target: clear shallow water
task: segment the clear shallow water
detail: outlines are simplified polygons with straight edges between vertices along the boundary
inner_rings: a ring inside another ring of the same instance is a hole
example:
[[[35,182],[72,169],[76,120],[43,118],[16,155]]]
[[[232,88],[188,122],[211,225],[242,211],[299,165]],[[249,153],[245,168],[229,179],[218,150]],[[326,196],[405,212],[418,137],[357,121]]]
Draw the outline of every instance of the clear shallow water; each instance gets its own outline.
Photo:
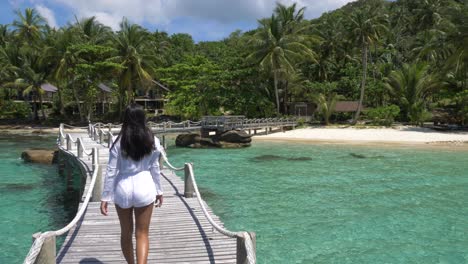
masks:
[[[0,263],[22,263],[32,243],[32,234],[39,231],[55,230],[64,226],[73,217],[76,210],[76,205],[72,197],[66,193],[66,184],[63,178],[59,177],[55,166],[49,165],[27,164],[20,159],[21,152],[30,147],[45,148],[53,148],[56,138],[52,136],[32,136],[4,135],[0,134],[0,192],[1,196],[0,211]]]
[[[185,161],[194,161],[195,173],[205,199],[230,230],[249,230],[257,232],[257,249],[258,263],[468,263],[468,152],[430,149],[416,149],[409,147],[366,147],[339,145],[320,145],[293,143],[256,142],[250,149],[188,149],[170,148],[168,152],[173,164],[181,164]]]
[[[251,230],[257,233],[258,263],[468,263],[468,152],[427,149],[360,147],[356,146],[256,142],[251,148],[230,150],[222,149],[192,149],[170,148],[168,152],[174,164],[181,164],[185,161],[194,161],[196,177],[205,198],[230,230]],[[24,164],[19,158],[20,153],[29,146],[50,147],[56,142],[54,137],[0,136],[0,190],[2,201],[0,208],[0,263],[20,263],[31,245],[31,233],[63,227],[76,213],[76,205],[72,194],[67,195],[64,180],[58,176],[54,166]]]

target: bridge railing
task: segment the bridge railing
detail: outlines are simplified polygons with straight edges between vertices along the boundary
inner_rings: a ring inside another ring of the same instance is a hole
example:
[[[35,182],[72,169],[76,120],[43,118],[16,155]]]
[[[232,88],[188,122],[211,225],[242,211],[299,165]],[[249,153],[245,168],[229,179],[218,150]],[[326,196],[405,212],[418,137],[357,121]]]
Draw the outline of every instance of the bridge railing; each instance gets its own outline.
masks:
[[[46,263],[55,263],[56,255],[56,237],[63,235],[76,225],[81,218],[82,218],[92,196],[95,184],[98,177],[99,165],[99,153],[96,147],[90,150],[86,150],[81,139],[74,140],[70,134],[64,134],[63,130],[64,126],[62,123],[59,128],[58,144],[59,148],[69,155],[73,155],[71,152],[73,144],[77,144],[77,150],[81,149],[81,153],[86,155],[92,159],[92,166],[93,172],[90,183],[82,201],[82,203],[77,213],[71,222],[60,230],[41,232],[33,234],[33,243],[23,263],[25,264]]]
[[[185,163],[183,167],[176,167],[171,164],[167,157],[167,155],[164,150],[162,153],[162,159],[171,170],[178,171],[184,171],[185,173],[184,186],[185,184],[184,193],[184,197],[189,198],[196,197],[201,207],[205,217],[213,227],[215,229],[222,234],[232,238],[237,238],[237,263],[256,264],[256,253],[255,242],[256,240],[255,233],[251,232],[233,232],[223,228],[214,221],[206,208],[199,191],[197,183],[194,175],[192,163]],[[102,144],[100,135],[103,133],[97,124],[92,125],[90,124],[89,130],[91,138]],[[107,135],[112,136],[111,131]],[[108,140],[110,143],[112,140]]]
[[[208,211],[202,198],[198,188],[193,169],[193,163],[185,163],[183,167],[174,167],[169,161],[165,152],[163,150],[162,155],[163,160],[170,169],[176,171],[180,171],[184,170],[185,174],[184,185],[185,183],[184,194],[185,198],[191,198],[195,196],[202,209],[204,215],[214,229],[215,229],[220,233],[226,236],[237,239],[237,264],[256,264],[256,236],[254,232],[248,232],[244,231],[236,232],[230,231],[222,227],[215,222]]]
[[[157,123],[151,121],[147,123],[148,127],[152,130],[157,132],[158,131],[162,131],[164,132],[176,129],[179,130],[189,130],[201,126],[201,121],[196,122],[189,120],[179,122],[174,122],[170,121]],[[88,127],[88,131],[90,135],[94,135],[93,137],[96,141],[100,134],[95,134],[95,130],[102,129],[104,132],[106,128],[108,132],[112,132],[112,128],[121,128],[122,124],[100,123],[101,122],[93,124],[90,123]]]

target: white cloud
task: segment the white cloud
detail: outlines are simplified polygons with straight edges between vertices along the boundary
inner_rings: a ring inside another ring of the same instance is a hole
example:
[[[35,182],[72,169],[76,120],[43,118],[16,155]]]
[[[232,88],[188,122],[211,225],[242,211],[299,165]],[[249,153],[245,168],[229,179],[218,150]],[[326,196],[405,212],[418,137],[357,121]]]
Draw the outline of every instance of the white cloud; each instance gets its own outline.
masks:
[[[217,22],[223,24],[241,21],[255,21],[260,18],[270,16],[275,6],[276,0],[179,0],[135,0],[131,1],[125,0],[51,0],[60,3],[69,7],[80,17],[95,15],[101,23],[105,24],[114,28],[117,24],[116,21],[121,21],[122,17],[126,17],[136,23],[141,23],[145,22],[154,25],[168,25],[172,20],[183,17],[187,17],[200,19]],[[279,2],[286,4],[291,4],[297,2],[300,7],[306,6],[306,17],[311,18],[318,17],[321,13],[335,9],[354,0],[279,0]]]
[[[46,21],[50,27],[54,28],[58,28],[58,25],[55,18],[54,12],[50,9],[44,6],[44,5],[39,4],[35,6],[35,8],[38,12]]]

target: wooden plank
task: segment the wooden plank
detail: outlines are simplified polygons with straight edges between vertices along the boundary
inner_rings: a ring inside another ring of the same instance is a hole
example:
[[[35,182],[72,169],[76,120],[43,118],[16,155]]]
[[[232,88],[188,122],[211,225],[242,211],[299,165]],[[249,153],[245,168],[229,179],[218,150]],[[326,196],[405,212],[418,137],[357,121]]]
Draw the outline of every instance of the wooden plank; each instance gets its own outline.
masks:
[[[184,184],[181,178],[171,171],[163,169],[162,183],[165,193],[164,207],[154,209],[150,229],[150,243],[149,262],[166,263],[236,263],[236,239],[227,237],[213,230],[211,225],[205,218],[196,198],[185,199],[182,195]],[[57,258],[58,263],[126,263],[120,250],[120,224],[114,206],[109,206],[109,215],[105,217],[101,215],[99,210],[100,202],[94,202],[89,204],[85,214],[78,226],[69,231]],[[95,142],[85,134],[73,134],[73,138],[81,137],[87,151],[93,147],[98,148],[100,154],[99,163],[105,171],[108,156],[107,143],[99,144]],[[89,180],[92,173],[91,160],[85,156],[81,160],[88,168],[86,176]],[[213,218],[222,227],[223,222],[208,209]],[[71,152],[76,156],[76,145]]]

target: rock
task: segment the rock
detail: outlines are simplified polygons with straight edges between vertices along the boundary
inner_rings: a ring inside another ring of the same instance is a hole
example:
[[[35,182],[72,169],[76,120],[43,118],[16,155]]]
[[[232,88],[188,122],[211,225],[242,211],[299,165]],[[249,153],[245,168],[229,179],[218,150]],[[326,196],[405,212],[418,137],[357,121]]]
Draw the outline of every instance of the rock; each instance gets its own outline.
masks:
[[[232,130],[224,133],[219,136],[218,140],[221,141],[232,143],[250,143],[251,141],[251,135],[249,135],[244,131]]]
[[[52,164],[57,163],[58,154],[58,150],[40,149],[28,149],[21,154],[21,158],[26,162],[45,164]]]
[[[175,142],[177,147],[178,146],[183,147],[187,147],[191,145],[199,142],[201,137],[200,136],[199,134],[181,134],[179,135],[178,135]]]

